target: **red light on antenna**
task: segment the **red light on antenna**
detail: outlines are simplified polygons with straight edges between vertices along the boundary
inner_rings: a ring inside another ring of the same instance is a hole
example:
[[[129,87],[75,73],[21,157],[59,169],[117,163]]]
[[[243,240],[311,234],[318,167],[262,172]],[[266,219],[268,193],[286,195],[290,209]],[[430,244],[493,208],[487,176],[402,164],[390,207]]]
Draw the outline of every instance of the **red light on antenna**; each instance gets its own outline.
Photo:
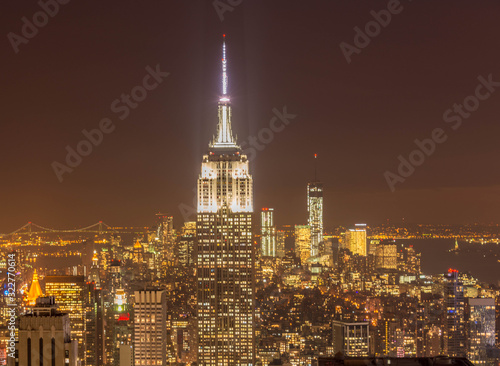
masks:
[[[223,35],[224,39],[226,35],[224,33]]]

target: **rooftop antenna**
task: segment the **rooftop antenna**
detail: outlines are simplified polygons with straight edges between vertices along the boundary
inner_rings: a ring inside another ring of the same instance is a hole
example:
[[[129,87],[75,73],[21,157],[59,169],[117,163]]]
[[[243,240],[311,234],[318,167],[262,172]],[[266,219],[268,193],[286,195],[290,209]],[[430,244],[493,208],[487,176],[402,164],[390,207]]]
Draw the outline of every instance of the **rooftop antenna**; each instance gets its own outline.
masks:
[[[223,74],[222,79],[222,93],[225,98],[227,94],[228,81],[227,70],[226,48],[226,45],[225,40],[226,36],[227,35],[223,34],[223,49],[222,66],[222,70]]]
[[[315,182],[319,181],[317,179],[317,155],[315,152],[314,157],[314,176]]]

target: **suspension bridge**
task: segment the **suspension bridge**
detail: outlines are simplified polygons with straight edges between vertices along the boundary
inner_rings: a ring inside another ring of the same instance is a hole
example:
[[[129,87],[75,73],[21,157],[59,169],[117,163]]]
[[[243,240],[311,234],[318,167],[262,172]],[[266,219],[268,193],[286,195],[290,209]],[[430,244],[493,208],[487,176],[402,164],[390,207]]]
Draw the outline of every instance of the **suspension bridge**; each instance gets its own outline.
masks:
[[[98,234],[113,233],[126,233],[135,232],[134,230],[119,229],[114,228],[101,221],[96,223],[89,226],[75,229],[59,229],[47,228],[31,222],[29,222],[18,229],[10,233],[6,234],[0,234],[0,238],[15,236],[28,235],[30,236],[39,234],[60,233],[94,233]]]

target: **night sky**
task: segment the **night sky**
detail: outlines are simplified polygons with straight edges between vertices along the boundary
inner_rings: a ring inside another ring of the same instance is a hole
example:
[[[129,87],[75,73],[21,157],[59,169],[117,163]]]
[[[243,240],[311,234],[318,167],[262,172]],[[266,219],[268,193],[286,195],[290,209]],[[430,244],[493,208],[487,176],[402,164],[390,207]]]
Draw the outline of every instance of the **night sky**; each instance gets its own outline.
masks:
[[[102,220],[111,225],[150,225],[158,211],[174,215],[178,227],[183,220],[179,205],[192,206],[201,159],[217,126],[217,100],[221,92],[220,67],[222,34],[226,33],[229,65],[229,91],[233,105],[233,128],[240,143],[268,128],[276,110],[297,115],[258,152],[252,162],[256,211],[264,206],[276,208],[277,224],[304,224],[306,220],[306,182],[314,177],[313,154],[318,153],[318,176],[325,185],[325,226],[349,225],[357,222],[380,223],[384,222],[443,223],[500,222],[499,120],[500,91],[483,89],[478,107],[469,97],[473,110],[460,126],[445,121],[442,114],[476,92],[480,76],[500,82],[500,1],[443,1],[403,0],[388,24],[347,62],[339,45],[344,42],[354,47],[355,26],[363,29],[374,18],[370,12],[387,9],[388,1],[246,0],[219,16],[212,0],[194,1],[123,0],[101,1],[71,1],[58,7],[60,11],[15,51],[8,34],[23,36],[23,16],[30,20],[41,8],[36,1],[10,1],[1,2],[1,84],[0,165],[1,209],[0,232],[10,232],[29,221],[50,227],[80,227]],[[63,174],[61,183],[52,169],[53,161],[65,164],[67,146],[75,148],[84,137],[81,131],[96,129],[103,118],[109,118],[115,127],[72,172]],[[392,193],[383,174],[388,170],[397,175],[399,154],[406,158],[417,148],[413,140],[429,139],[436,128],[441,128],[447,137],[404,182],[397,182]],[[170,73],[123,119],[109,107],[115,100],[141,84],[149,67]]]

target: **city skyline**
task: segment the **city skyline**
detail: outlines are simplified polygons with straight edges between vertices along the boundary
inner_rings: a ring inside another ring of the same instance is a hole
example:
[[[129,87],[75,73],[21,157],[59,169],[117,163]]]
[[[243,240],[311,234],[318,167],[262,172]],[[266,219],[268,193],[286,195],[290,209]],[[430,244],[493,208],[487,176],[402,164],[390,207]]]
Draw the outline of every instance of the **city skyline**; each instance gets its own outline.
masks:
[[[9,18],[5,23],[5,102],[0,163],[3,213],[0,224],[0,366],[62,365],[81,366],[346,366],[362,363],[413,366],[500,366],[500,174],[494,168],[500,146],[496,143],[500,52],[495,45],[500,4],[444,0],[432,6],[410,0],[387,0],[360,4],[328,2],[218,0],[183,2],[78,3],[67,0],[39,0],[28,4],[8,4]]]
[[[9,214],[2,218],[0,232],[9,232],[27,221],[71,227],[98,220],[125,225],[147,225],[151,213],[166,212],[179,218],[181,203],[192,208],[195,173],[182,168],[196,163],[216,117],[209,107],[217,97],[217,41],[224,32],[231,41],[231,55],[238,67],[231,66],[234,82],[232,92],[236,118],[242,122],[234,131],[240,136],[256,136],[283,107],[296,118],[255,156],[256,207],[275,207],[278,225],[306,223],[303,185],[312,178],[311,157],[317,152],[325,194],[325,227],[363,222],[374,223],[386,222],[461,223],[497,221],[498,178],[488,162],[497,154],[492,139],[497,133],[494,92],[462,126],[436,147],[436,151],[391,193],[383,173],[397,171],[399,154],[408,157],[414,147],[414,140],[429,138],[434,127],[447,127],[442,114],[474,92],[479,77],[496,79],[497,51],[483,44],[494,44],[493,17],[498,4],[478,4],[469,18],[468,37],[460,30],[471,5],[455,2],[457,17],[449,17],[445,11],[451,3],[437,5],[431,18],[423,4],[402,2],[404,8],[361,53],[352,55],[352,62],[348,64],[338,44],[353,42],[353,27],[361,27],[372,18],[369,12],[383,10],[387,4],[382,2],[358,7],[329,4],[324,12],[315,2],[307,6],[288,2],[272,4],[258,2],[244,3],[225,13],[223,22],[210,4],[178,5],[144,5],[141,13],[133,3],[122,6],[119,14],[125,19],[140,17],[134,28],[119,34],[108,30],[121,28],[120,17],[111,17],[110,5],[100,4],[101,15],[95,26],[109,38],[101,39],[89,33],[75,33],[70,20],[91,24],[93,5],[86,4],[61,6],[57,15],[15,53],[7,37],[3,45],[9,70],[4,86],[13,92],[6,96],[5,123],[1,128],[2,135],[11,137],[1,147],[3,155],[13,157],[2,161],[4,202]],[[105,116],[112,119],[116,128],[60,183],[50,164],[65,161],[67,146],[75,147],[82,138],[82,129],[93,130]],[[110,104],[142,81],[148,66],[154,70],[157,64],[167,76],[123,122],[110,109]],[[5,33],[21,33],[22,16],[29,18],[40,9],[36,4],[7,4],[11,15],[5,22]],[[451,50],[468,48],[480,57],[456,58]],[[272,16],[282,10],[289,14],[278,27]],[[264,35],[275,33],[281,42],[277,48]],[[170,159],[183,145],[188,148],[180,160]],[[427,29],[414,30],[411,25],[426,19]],[[45,57],[38,57],[37,69],[30,68],[31,60],[45,50]],[[179,15],[195,14],[186,24]],[[304,29],[292,27],[300,20],[306,23]],[[307,20],[308,13],[324,21]],[[257,26],[255,13],[264,16]],[[194,24],[194,19],[207,21],[205,25]],[[165,162],[161,170],[156,160]]]

